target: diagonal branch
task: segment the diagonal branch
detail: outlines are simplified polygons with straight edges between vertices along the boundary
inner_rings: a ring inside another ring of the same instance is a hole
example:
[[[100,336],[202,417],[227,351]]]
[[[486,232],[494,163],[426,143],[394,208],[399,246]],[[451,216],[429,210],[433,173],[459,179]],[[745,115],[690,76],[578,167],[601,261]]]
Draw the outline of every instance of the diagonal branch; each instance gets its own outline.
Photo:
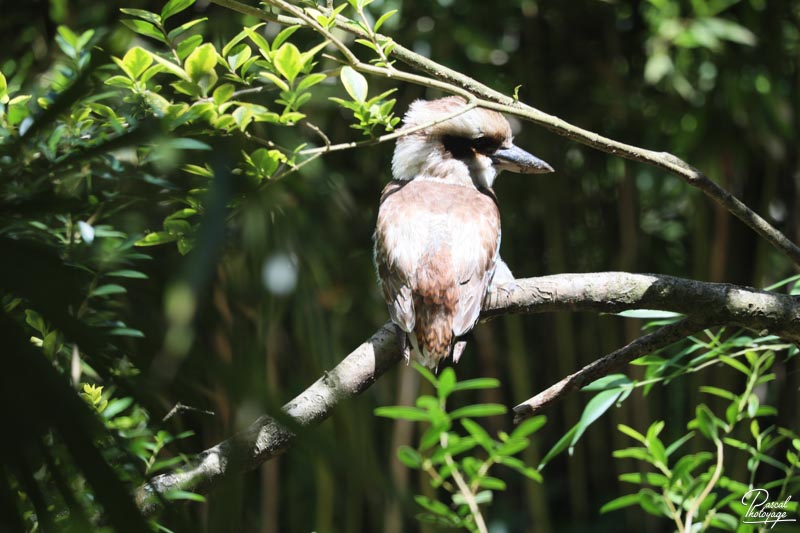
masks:
[[[671,343],[691,333],[698,324],[732,324],[759,329],[767,329],[790,340],[800,340],[800,298],[727,284],[707,283],[667,276],[608,272],[604,273],[566,274],[517,280],[514,288],[491,293],[484,305],[482,318],[487,319],[514,313],[537,313],[561,311],[614,312],[645,307],[685,313],[690,318],[645,336],[568,378],[575,387],[568,383],[558,392],[549,393],[548,405],[585,383],[622,367],[629,360]],[[241,474],[286,451],[302,429],[318,424],[330,416],[340,401],[361,394],[403,357],[402,347],[393,324],[387,323],[330,371],[283,407],[281,420],[263,415],[242,432],[200,453],[188,468],[156,476],[137,490],[136,500],[145,513],[153,513],[168,492],[175,490],[207,491],[227,477]]]
[[[703,326],[693,321],[685,319],[678,322],[664,326],[654,332],[636,339],[627,345],[591,363],[529,399],[514,407],[514,423],[518,423],[537,414],[551,404],[569,393],[578,390],[601,377],[623,369],[625,365],[638,358],[670,345],[708,326]]]
[[[796,266],[800,266],[800,248],[780,231],[734,196],[694,167],[670,153],[651,150],[620,142],[579,127],[501,93],[467,76],[420,55],[397,43],[390,54],[412,68],[428,75],[423,76],[390,68],[363,63],[338,37],[318,23],[311,13],[284,0],[265,0],[264,3],[289,12],[292,16],[279,15],[250,6],[234,0],[210,0],[218,5],[265,20],[286,24],[299,24],[313,29],[332,43],[343,55],[348,63],[357,70],[382,77],[429,87],[466,97],[476,97],[479,106],[505,113],[535,123],[557,134],[607,153],[658,167],[674,174],[698,189],[738,218],[763,238],[790,258]],[[338,16],[334,25],[339,29],[361,38],[390,39],[380,34],[372,35],[345,17]],[[316,12],[328,12],[325,7],[317,5]]]
[[[282,408],[284,424],[269,415],[261,416],[240,433],[198,454],[189,468],[156,476],[136,490],[136,502],[145,514],[153,514],[159,507],[168,492],[178,490],[190,490],[198,492],[206,492],[226,478],[251,470],[286,451],[295,439],[297,430],[320,423],[328,417],[340,401],[358,395],[368,388],[403,357],[402,345],[393,324],[387,323],[331,370]]]

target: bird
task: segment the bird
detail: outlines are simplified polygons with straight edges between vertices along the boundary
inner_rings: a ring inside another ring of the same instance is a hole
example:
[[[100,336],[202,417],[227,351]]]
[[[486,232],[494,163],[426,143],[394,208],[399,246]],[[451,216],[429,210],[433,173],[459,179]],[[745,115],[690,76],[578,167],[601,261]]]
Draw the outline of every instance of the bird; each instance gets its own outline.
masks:
[[[433,100],[418,100],[412,103],[404,117],[402,128],[411,132],[398,138],[392,160],[392,178],[381,193],[374,238],[374,259],[380,286],[392,320],[404,337],[404,354],[432,370],[449,356],[457,363],[465,346],[464,336],[476,325],[487,292],[513,284],[513,274],[499,256],[501,236],[500,212],[493,186],[497,175],[503,170],[525,174],[554,172],[550,165],[514,144],[510,124],[502,114],[489,109],[469,106],[466,100],[456,95]]]

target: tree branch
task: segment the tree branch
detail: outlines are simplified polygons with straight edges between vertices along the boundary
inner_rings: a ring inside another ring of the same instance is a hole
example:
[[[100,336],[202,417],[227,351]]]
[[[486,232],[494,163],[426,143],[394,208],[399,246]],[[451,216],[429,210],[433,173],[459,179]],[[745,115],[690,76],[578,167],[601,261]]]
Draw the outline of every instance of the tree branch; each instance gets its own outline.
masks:
[[[599,378],[620,370],[631,361],[662,348],[666,347],[706,327],[685,319],[678,322],[664,326],[654,332],[639,338],[625,346],[601,358],[596,360],[531,398],[514,407],[514,423],[518,423],[540,412],[552,403],[558,400],[568,393],[578,390]]]
[[[396,43],[390,55],[416,70],[426,73],[429,77],[422,76],[390,68],[371,65],[361,62],[343,42],[322,26],[302,8],[294,6],[283,0],[267,0],[263,2],[292,13],[292,17],[278,15],[243,4],[235,0],[210,0],[218,5],[265,20],[286,24],[299,24],[313,29],[334,44],[353,68],[374,75],[429,87],[468,98],[478,96],[477,105],[517,117],[538,124],[557,134],[607,153],[658,167],[671,172],[702,192],[738,218],[763,238],[790,258],[796,266],[800,266],[800,247],[737,198],[688,163],[669,153],[650,150],[620,142],[574,125],[507,96],[461,73],[447,68]],[[390,39],[382,34],[372,35],[343,16],[337,16],[336,27],[361,38]],[[325,7],[317,5],[317,12],[329,13]]]
[[[727,284],[707,283],[667,276],[610,272],[606,273],[566,274],[517,280],[515,288],[491,293],[485,302],[482,318],[489,319],[511,313],[537,313],[562,311],[617,312],[630,309],[648,308],[687,313],[688,319],[663,328],[624,347],[575,374],[544,393],[543,405],[552,403],[582,385],[618,369],[631,359],[643,355],[688,335],[700,324],[730,324],[767,330],[792,340],[800,340],[800,298]],[[360,394],[403,357],[400,339],[394,326],[389,322],[329,372],[283,407],[282,421],[269,416],[261,416],[244,431],[199,454],[189,468],[157,476],[137,490],[136,499],[143,511],[149,514],[157,509],[165,494],[173,490],[207,491],[223,479],[254,468],[289,449],[299,430],[319,423],[328,417],[340,401]]]

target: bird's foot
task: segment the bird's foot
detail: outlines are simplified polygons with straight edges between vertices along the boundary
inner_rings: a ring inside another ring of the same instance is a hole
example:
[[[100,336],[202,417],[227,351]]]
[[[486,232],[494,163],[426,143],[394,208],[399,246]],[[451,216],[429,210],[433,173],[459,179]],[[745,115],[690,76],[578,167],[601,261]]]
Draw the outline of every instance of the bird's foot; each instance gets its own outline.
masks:
[[[501,292],[505,295],[507,295],[517,289],[519,285],[513,275],[506,263],[501,259],[498,260],[494,275],[487,291],[496,295]]]

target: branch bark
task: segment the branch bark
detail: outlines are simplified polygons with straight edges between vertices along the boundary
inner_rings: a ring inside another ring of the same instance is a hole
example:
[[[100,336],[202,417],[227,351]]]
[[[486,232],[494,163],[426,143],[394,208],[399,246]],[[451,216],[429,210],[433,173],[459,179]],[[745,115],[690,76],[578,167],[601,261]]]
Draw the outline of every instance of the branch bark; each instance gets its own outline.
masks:
[[[787,339],[800,341],[800,298],[727,284],[709,283],[661,275],[609,272],[581,274],[565,274],[517,280],[514,289],[492,292],[485,303],[482,318],[490,319],[507,314],[576,311],[616,313],[625,310],[643,308],[666,310],[687,314],[687,319],[639,339],[567,378],[541,394],[541,408],[552,403],[589,382],[618,369],[631,360],[675,341],[704,326],[729,324],[768,330]],[[164,495],[174,490],[208,491],[223,479],[247,471],[284,452],[291,446],[299,431],[319,423],[330,415],[339,402],[362,393],[403,357],[401,341],[393,324],[387,323],[329,372],[283,407],[280,419],[262,415],[242,432],[199,454],[190,466],[181,470],[156,476],[137,490],[136,501],[146,514],[152,514],[164,499]],[[522,409],[529,415],[533,404],[530,399]]]

